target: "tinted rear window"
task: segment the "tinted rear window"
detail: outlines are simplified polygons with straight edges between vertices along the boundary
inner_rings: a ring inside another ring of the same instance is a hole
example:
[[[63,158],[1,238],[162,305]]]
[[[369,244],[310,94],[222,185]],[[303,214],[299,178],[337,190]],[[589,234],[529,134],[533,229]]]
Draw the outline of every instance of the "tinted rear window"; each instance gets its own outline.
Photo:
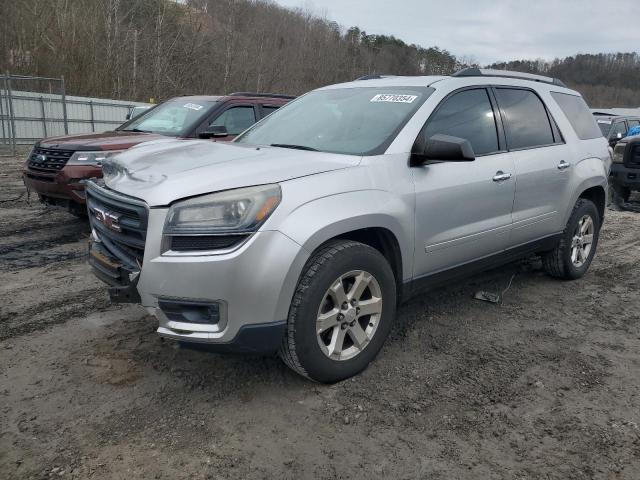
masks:
[[[597,138],[606,135],[605,131],[606,129],[608,134],[608,125],[602,123],[602,127],[599,127],[585,102],[582,97],[556,92],[552,92],[551,94],[558,104],[572,126],[578,137],[582,140],[587,140]]]
[[[496,88],[496,94],[497,100],[504,116],[507,138],[507,143],[510,150],[545,146],[555,144],[551,124],[545,106],[537,95],[533,91],[520,89]]]

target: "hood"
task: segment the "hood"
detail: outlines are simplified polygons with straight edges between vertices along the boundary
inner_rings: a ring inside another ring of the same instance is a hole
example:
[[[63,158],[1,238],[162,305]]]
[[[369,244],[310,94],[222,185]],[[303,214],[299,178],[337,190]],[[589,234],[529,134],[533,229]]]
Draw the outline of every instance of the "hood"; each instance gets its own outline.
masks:
[[[40,141],[40,146],[44,148],[54,148],[74,150],[110,150],[127,149],[134,145],[152,140],[166,138],[162,135],[138,132],[120,131],[111,131],[102,133],[69,135],[46,138]]]
[[[103,172],[106,185],[115,191],[144,200],[150,206],[165,206],[178,199],[229,189],[280,182],[291,179],[359,165],[361,157],[270,147],[252,147],[236,144],[220,143],[203,140],[166,140],[141,145],[103,162]]]

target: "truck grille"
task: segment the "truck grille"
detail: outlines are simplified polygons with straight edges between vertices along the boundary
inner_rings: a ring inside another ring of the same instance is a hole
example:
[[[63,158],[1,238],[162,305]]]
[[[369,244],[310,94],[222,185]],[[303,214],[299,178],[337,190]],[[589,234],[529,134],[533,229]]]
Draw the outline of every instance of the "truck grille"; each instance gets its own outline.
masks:
[[[106,188],[98,187],[94,182],[87,182],[86,199],[90,224],[105,249],[113,256],[128,266],[137,270],[142,266],[146,237],[148,214],[146,205],[143,201],[116,193]]]
[[[635,169],[640,168],[640,142],[634,142],[631,146],[631,153],[627,167]]]
[[[31,170],[39,172],[56,172],[61,170],[66,164],[69,159],[75,152],[71,150],[50,149],[37,147],[38,148],[34,148],[28,160],[28,166]]]

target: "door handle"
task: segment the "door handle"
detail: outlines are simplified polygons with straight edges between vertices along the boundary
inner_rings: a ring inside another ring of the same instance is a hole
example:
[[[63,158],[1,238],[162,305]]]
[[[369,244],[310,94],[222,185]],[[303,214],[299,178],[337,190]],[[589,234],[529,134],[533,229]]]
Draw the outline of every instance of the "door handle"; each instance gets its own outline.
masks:
[[[558,170],[562,171],[567,169],[572,165],[564,160],[562,160],[557,166]]]
[[[505,173],[499,170],[493,178],[493,182],[502,182],[508,180],[512,177],[512,173]]]

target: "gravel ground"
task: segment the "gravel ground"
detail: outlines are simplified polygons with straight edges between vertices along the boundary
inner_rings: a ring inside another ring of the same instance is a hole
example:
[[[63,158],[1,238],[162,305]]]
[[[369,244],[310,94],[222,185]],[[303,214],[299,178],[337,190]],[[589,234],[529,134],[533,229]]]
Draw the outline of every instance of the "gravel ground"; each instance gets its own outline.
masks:
[[[43,478],[113,479],[152,478],[334,479],[338,478],[451,479],[640,479],[640,267],[640,214],[608,211],[597,256],[587,277],[577,282],[559,282],[544,275],[535,259],[516,264],[419,296],[399,310],[398,327],[375,362],[358,377],[332,386],[315,385],[293,374],[275,358],[225,356],[180,348],[155,336],[155,322],[140,306],[110,306],[104,288],[86,268],[87,223],[57,209],[26,201],[16,158],[0,158],[0,479]],[[516,274],[501,306],[471,299],[477,289],[501,291]]]

